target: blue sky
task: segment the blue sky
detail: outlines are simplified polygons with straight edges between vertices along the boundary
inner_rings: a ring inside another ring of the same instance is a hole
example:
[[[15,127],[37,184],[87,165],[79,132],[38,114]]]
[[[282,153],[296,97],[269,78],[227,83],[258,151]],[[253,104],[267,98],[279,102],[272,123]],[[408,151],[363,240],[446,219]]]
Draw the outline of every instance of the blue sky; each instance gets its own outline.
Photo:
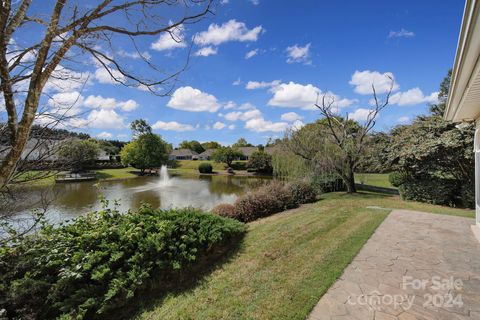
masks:
[[[124,140],[130,139],[129,122],[138,118],[145,118],[168,141],[176,145],[182,140],[217,141],[229,145],[242,136],[254,144],[265,143],[269,137],[281,137],[286,128],[314,121],[320,114],[311,107],[317,92],[328,92],[336,96],[340,113],[361,120],[370,106],[370,87],[372,80],[380,91],[386,88],[384,73],[390,72],[397,81],[391,104],[380,116],[375,130],[386,130],[400,123],[407,123],[417,115],[427,112],[427,102],[433,102],[440,82],[453,63],[464,3],[459,1],[325,1],[225,0],[214,7],[215,14],[194,25],[187,25],[176,32],[179,40],[184,39],[185,43],[172,42],[165,38],[147,37],[139,41],[139,49],[154,63],[169,70],[175,70],[185,62],[192,37],[196,34],[188,69],[179,77],[171,96],[159,97],[135,88],[126,88],[113,82],[92,62],[84,63],[82,72],[88,75],[88,83],[80,88],[64,88],[51,93],[61,100],[71,100],[73,94],[81,97],[78,108],[82,112],[76,130],[87,132],[94,136]],[[131,45],[124,40],[118,40],[115,47],[127,67],[147,73],[151,72],[135,55]],[[21,43],[25,34],[17,35],[16,42]]]

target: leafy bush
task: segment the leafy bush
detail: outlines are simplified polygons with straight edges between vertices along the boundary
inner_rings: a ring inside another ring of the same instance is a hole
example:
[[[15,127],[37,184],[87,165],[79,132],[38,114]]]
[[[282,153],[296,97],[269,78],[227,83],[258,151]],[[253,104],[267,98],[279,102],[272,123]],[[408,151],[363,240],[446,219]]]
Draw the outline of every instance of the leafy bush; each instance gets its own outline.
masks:
[[[211,164],[209,163],[200,163],[198,167],[199,172],[202,173],[211,173],[213,172],[213,168]]]
[[[212,213],[225,217],[232,218],[234,218],[236,215],[235,207],[231,204],[219,204],[212,209]]]
[[[107,210],[77,218],[73,223],[57,227],[47,226],[37,233],[19,240],[7,247],[0,248],[0,310],[5,308],[8,318],[35,319],[70,318],[81,319],[116,318],[113,314],[130,304],[132,299],[139,296],[141,291],[150,288],[168,288],[175,284],[178,277],[199,262],[226,247],[245,232],[245,226],[236,221],[190,209],[162,211],[143,206],[135,213],[121,214],[117,211]]]
[[[270,174],[273,172],[272,161],[272,156],[264,151],[255,151],[257,152],[253,152],[248,161],[247,167],[255,169],[259,172],[263,173]]]
[[[458,197],[457,197],[459,185],[457,180],[431,177],[420,177],[412,178],[410,177],[405,179],[404,183],[399,186],[399,191],[403,200],[410,200],[430,203],[440,205],[447,205],[451,206],[458,205]]]
[[[343,191],[347,189],[343,180],[337,176],[332,174],[325,175],[317,175],[312,178],[311,186],[319,193],[327,193],[332,192]]]
[[[461,186],[460,192],[461,202],[461,206],[468,208],[475,208],[475,190],[474,179],[470,180],[470,183],[466,182],[464,182]]]
[[[404,173],[400,172],[393,172],[389,174],[388,179],[392,186],[397,187],[398,187],[405,183],[406,177],[406,176]]]
[[[316,201],[317,195],[311,184],[304,181],[292,181],[287,184],[286,187],[296,205],[298,205],[306,203],[310,203]]]
[[[241,161],[235,161],[237,162],[233,162],[230,167],[234,170],[246,170],[247,168],[247,162]]]

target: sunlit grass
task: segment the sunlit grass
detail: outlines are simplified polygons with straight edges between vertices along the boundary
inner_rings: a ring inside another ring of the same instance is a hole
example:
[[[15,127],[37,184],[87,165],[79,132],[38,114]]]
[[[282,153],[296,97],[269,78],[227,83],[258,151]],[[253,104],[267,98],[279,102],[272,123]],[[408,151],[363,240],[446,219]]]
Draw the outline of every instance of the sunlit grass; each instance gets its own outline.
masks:
[[[367,193],[352,195],[341,193],[332,193],[323,196],[319,202],[286,212],[274,215],[249,224],[249,231],[244,241],[242,249],[228,262],[220,266],[197,286],[189,290],[172,294],[157,301],[156,305],[140,314],[139,319],[305,319],[320,298],[338,277],[383,220],[393,208],[401,208],[468,217],[474,217],[473,210],[456,209],[413,202],[405,202],[396,197]]]

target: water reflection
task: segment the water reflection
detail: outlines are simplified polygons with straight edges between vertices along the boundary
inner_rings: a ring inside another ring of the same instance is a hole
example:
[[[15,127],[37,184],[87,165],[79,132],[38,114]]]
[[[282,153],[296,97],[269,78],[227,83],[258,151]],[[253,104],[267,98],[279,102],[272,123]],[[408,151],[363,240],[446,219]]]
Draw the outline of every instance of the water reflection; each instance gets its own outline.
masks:
[[[269,178],[253,177],[229,176],[189,176],[177,175],[166,180],[158,177],[142,177],[124,180],[101,182],[99,188],[95,182],[83,182],[53,185],[49,193],[51,198],[54,199],[48,210],[48,219],[56,222],[70,219],[90,211],[101,209],[102,205],[99,199],[100,193],[112,203],[114,199],[119,201],[119,207],[120,211],[134,210],[143,203],[148,203],[154,207],[164,209],[190,206],[207,210],[220,203],[233,203],[240,194],[265,182]],[[33,199],[40,192],[45,192],[46,188],[31,188],[26,194]],[[20,215],[26,214],[26,210],[19,210]]]

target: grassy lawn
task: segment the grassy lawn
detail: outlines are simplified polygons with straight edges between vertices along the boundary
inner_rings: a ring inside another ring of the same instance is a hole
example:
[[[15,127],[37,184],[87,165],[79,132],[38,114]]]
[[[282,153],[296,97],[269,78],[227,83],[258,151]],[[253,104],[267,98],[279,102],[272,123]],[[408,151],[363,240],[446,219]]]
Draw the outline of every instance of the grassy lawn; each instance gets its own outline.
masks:
[[[389,174],[385,174],[365,173],[358,173],[356,174],[355,175],[355,182],[358,183],[362,183],[362,182],[367,185],[390,188],[395,188],[395,187],[391,185],[388,179]]]
[[[96,170],[96,174],[98,179],[104,180],[123,179],[129,178],[133,178],[137,177],[137,175],[130,172],[135,171],[137,170],[131,167],[125,167],[127,168],[111,169],[106,169]]]
[[[305,319],[319,299],[333,283],[388,214],[390,210],[370,209],[366,206],[378,206],[388,208],[401,208],[446,214],[473,217],[474,211],[448,208],[412,202],[404,202],[394,197],[366,193],[355,195],[347,195],[340,192],[324,195],[319,202],[250,223],[248,233],[239,252],[235,256],[208,275],[195,287],[188,290],[168,295],[138,315],[138,319]]]
[[[198,167],[200,163],[208,163],[212,165],[213,169],[214,172],[225,171],[225,164],[216,162],[211,160],[178,160],[177,162],[178,166],[169,170],[173,171],[198,172]],[[246,164],[247,161],[234,161],[233,166],[235,170],[235,165],[242,165]]]

